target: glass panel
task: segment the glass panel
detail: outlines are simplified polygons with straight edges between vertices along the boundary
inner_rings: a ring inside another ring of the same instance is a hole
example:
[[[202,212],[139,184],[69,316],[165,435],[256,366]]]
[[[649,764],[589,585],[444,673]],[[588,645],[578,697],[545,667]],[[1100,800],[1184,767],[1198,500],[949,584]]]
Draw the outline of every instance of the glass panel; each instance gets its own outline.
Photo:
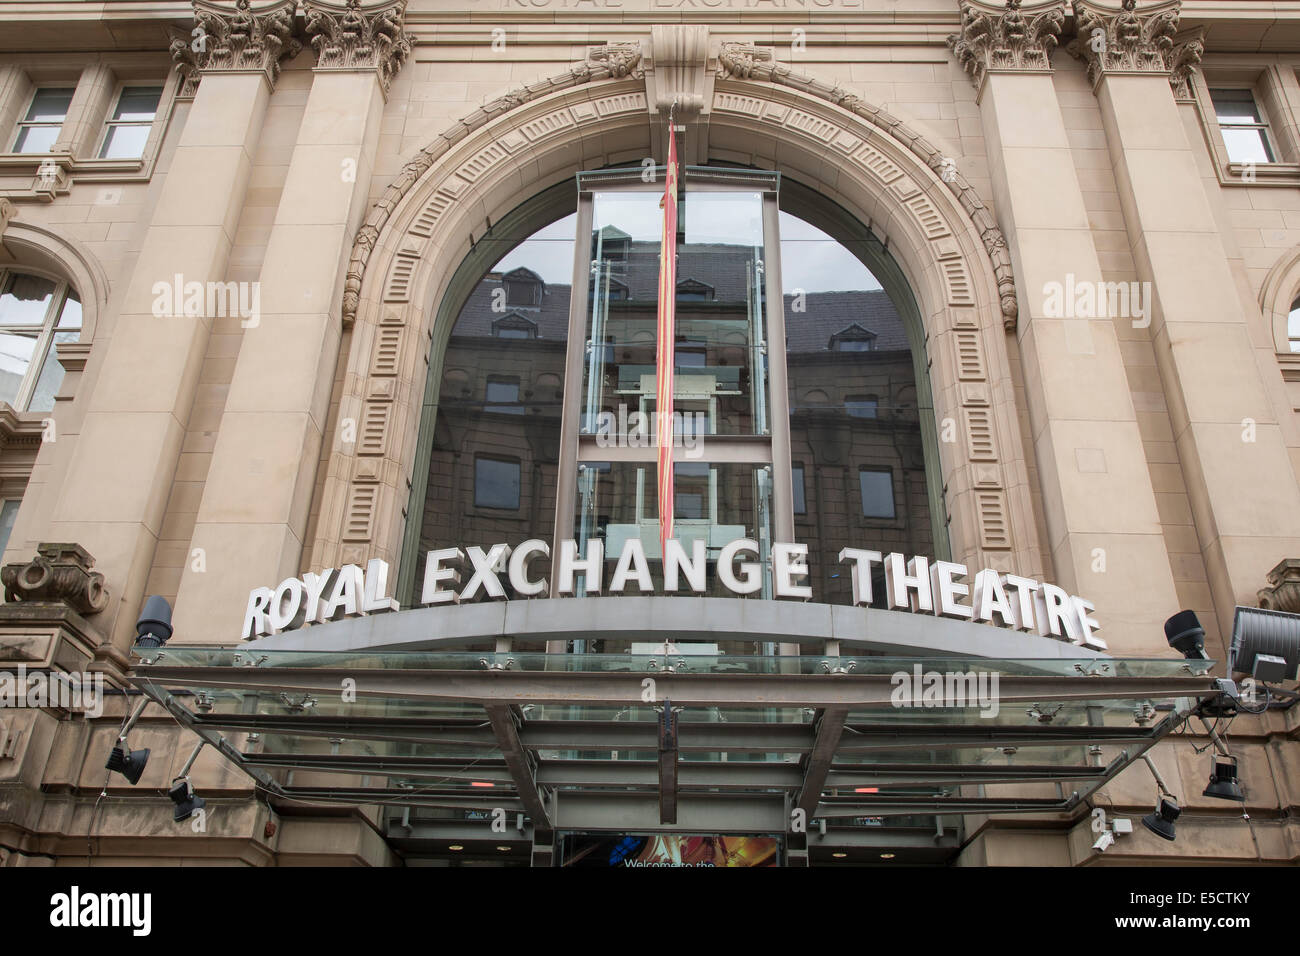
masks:
[[[134,121],[153,121],[162,93],[162,87],[129,87],[123,89],[113,116],[113,120]]]
[[[1297,299],[1292,305],[1288,317],[1288,335],[1292,352],[1300,351],[1300,299]]]
[[[748,538],[759,543],[759,558],[743,551],[736,562],[766,563],[770,541],[770,510],[771,472],[767,466],[681,462],[675,464],[674,511],[674,537],[691,556],[695,541],[705,541],[707,595],[735,596],[717,581],[716,562],[722,548],[731,541]],[[609,593],[622,550],[629,539],[639,539],[646,555],[652,590],[659,591],[663,582],[659,535],[656,467],[648,463],[579,463],[575,538],[583,555],[591,538],[604,541],[605,565],[602,593]],[[633,577],[622,592],[626,594],[642,593]],[[760,590],[755,596],[771,596],[766,573]],[[683,578],[678,594],[693,593]]]
[[[699,434],[767,434],[768,412],[762,248],[762,198],[760,193],[685,192],[678,246],[674,365],[674,412],[688,417]],[[590,434],[623,434],[635,427],[636,416],[655,413],[658,286],[662,212],[656,192],[598,192],[593,199],[592,271],[589,289],[588,344],[584,383],[583,431]]]
[[[1263,130],[1256,128],[1235,129],[1230,127],[1222,127],[1221,130],[1230,161],[1239,162],[1271,163],[1273,159]]]
[[[1263,121],[1252,91],[1245,89],[1213,89],[1211,95],[1218,122],[1225,125],[1242,124],[1259,124]]]
[[[25,126],[21,128],[14,148],[15,153],[29,154],[46,153],[51,152],[62,126],[50,125],[40,125],[38,126]]]
[[[418,593],[428,550],[500,542],[515,546],[532,537],[552,537],[576,217],[572,214],[543,228],[504,253],[475,286],[459,312],[442,355],[437,407],[426,408],[424,415],[436,415],[414,578]],[[475,503],[477,456],[515,461],[511,508],[483,509]],[[537,279],[540,304],[529,308],[507,306],[507,284],[526,278],[521,269]],[[506,415],[498,385],[507,381],[517,383],[517,392]]]
[[[0,332],[0,401],[5,401],[12,405],[16,402],[23,380],[31,363],[36,344],[36,333]]]
[[[26,410],[34,412],[44,412],[53,410],[55,398],[65,373],[64,368],[58,360],[55,349],[51,347],[46,356],[34,390]],[[62,342],[78,341],[80,334],[78,331],[55,332],[52,345]]]
[[[147,125],[112,125],[108,129],[98,157],[108,159],[135,159],[143,156],[151,127]]]
[[[802,465],[802,487],[796,486],[795,540],[808,543],[811,580],[818,601],[835,604],[851,603],[851,580],[837,561],[843,547],[863,547],[914,554],[932,554],[931,518],[913,357],[903,320],[879,282],[850,248],[804,220],[783,211],[780,216],[783,291],[786,329],[792,455]],[[891,474],[900,476],[891,487]]]
[[[895,518],[895,511],[893,480],[893,473],[886,471],[864,470],[860,472],[860,481],[863,516],[875,518]]]
[[[53,281],[36,275],[12,273],[6,277],[0,297],[0,326],[40,325],[44,322],[56,285]]]
[[[0,555],[6,548],[21,504],[20,500],[6,500],[0,508]]]
[[[73,89],[68,88],[60,89],[40,89],[36,93],[24,119],[29,122],[45,122],[62,123],[66,116],[73,94]]]
[[[83,319],[82,305],[75,292],[69,291],[67,295],[57,323],[57,328],[81,328]]]
[[[517,379],[497,379],[489,378],[486,389],[484,411],[501,414],[523,414],[525,410],[519,402],[519,383]]]

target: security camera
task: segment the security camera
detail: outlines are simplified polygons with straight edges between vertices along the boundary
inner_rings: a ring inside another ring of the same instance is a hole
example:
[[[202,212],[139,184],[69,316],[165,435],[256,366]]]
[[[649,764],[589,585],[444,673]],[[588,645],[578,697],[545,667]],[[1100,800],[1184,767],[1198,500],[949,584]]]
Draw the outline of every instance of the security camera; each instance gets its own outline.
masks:
[[[1093,845],[1093,849],[1103,852],[1115,843],[1115,834],[1109,829],[1102,832]]]

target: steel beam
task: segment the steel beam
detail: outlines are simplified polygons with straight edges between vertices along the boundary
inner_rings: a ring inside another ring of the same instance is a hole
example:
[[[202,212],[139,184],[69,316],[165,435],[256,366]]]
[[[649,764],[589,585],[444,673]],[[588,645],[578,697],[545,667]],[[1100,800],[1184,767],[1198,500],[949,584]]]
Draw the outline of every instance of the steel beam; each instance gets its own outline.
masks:
[[[509,704],[495,704],[485,708],[506,765],[513,779],[521,802],[532,821],[536,832],[547,833],[552,830],[551,820],[538,787],[528,755],[519,738],[517,713]]]
[[[822,794],[829,769],[836,753],[845,723],[846,713],[842,708],[821,711],[815,722],[815,739],[811,750],[804,761],[804,777],[801,790],[796,800],[796,808],[802,810],[806,819],[810,819]]]

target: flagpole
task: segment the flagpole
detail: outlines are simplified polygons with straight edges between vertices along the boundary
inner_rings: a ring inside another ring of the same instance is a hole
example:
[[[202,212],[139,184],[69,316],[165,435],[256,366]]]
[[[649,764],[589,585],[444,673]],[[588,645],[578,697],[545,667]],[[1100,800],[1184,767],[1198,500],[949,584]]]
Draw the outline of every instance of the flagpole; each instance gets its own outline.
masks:
[[[668,119],[668,150],[665,189],[661,204],[663,211],[663,233],[661,245],[656,368],[656,382],[658,489],[661,561],[665,558],[667,541],[673,537],[674,514],[673,419],[673,393],[674,389],[677,203],[678,185],[675,136],[675,99],[670,109]]]

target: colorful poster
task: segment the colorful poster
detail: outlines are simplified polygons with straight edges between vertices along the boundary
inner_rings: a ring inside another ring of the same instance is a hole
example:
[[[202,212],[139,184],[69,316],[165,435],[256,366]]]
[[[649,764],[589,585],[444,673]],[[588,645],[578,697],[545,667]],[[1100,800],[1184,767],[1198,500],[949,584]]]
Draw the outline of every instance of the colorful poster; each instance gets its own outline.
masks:
[[[673,834],[651,835],[570,835],[563,840],[562,866],[599,867],[765,867],[778,865],[779,839],[774,837],[746,835],[738,836],[698,836]]]

